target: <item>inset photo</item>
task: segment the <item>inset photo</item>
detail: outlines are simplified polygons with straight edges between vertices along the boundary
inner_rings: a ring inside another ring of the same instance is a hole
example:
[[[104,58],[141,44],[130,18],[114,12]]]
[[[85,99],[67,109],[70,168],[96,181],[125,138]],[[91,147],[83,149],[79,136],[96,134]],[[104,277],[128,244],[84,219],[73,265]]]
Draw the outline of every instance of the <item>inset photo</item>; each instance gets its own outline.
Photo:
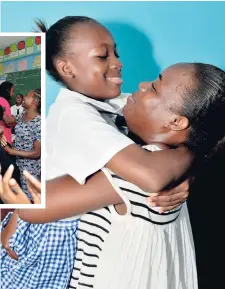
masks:
[[[43,122],[44,118],[45,80],[45,35],[42,33],[0,33],[0,139],[1,143],[0,148],[0,208],[40,208],[45,206],[45,195],[44,184],[41,188],[41,177],[42,173],[41,157],[44,152],[43,145]]]

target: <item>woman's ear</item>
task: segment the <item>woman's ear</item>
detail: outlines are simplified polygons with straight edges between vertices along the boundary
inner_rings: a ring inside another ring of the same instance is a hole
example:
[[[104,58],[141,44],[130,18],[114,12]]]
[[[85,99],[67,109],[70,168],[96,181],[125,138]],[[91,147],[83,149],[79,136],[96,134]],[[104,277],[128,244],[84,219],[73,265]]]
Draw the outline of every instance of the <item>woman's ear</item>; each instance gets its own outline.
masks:
[[[188,118],[187,118],[184,116],[177,115],[173,115],[168,125],[167,125],[171,130],[176,131],[181,131],[187,129],[189,126],[189,122]]]
[[[61,77],[66,78],[75,78],[75,74],[69,62],[66,61],[61,59],[59,59],[55,61],[55,63],[56,69]]]

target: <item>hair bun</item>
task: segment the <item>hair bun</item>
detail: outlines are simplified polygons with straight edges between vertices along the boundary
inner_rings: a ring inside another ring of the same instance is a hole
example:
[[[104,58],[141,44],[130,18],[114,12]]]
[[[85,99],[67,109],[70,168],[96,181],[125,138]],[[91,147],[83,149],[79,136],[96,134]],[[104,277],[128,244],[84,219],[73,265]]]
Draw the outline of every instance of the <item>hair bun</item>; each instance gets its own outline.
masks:
[[[34,31],[34,32],[38,32],[47,33],[48,31],[47,24],[43,21],[39,19],[36,19],[35,22],[36,27]]]

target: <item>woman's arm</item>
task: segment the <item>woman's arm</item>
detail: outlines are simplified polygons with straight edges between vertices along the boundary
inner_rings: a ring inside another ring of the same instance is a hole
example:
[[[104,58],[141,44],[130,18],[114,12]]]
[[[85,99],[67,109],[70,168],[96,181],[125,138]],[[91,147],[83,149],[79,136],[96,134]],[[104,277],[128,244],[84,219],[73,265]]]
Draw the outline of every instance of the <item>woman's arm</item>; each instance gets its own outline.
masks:
[[[16,118],[14,116],[10,116],[5,114],[4,113],[3,120],[7,126],[13,126],[17,124]]]
[[[40,158],[41,154],[41,143],[38,141],[34,141],[33,150],[29,151],[16,150],[16,149],[8,147],[10,146],[5,146],[3,147],[5,151],[9,153],[11,155],[17,156],[25,158],[35,159]]]
[[[118,204],[123,202],[121,198],[116,191],[115,191],[103,172],[98,172],[87,181],[85,185],[81,185],[75,181],[71,176],[63,176],[46,182],[46,209],[19,209],[18,212],[20,217],[27,222],[36,223],[44,223],[79,215],[91,211],[113,204]]]

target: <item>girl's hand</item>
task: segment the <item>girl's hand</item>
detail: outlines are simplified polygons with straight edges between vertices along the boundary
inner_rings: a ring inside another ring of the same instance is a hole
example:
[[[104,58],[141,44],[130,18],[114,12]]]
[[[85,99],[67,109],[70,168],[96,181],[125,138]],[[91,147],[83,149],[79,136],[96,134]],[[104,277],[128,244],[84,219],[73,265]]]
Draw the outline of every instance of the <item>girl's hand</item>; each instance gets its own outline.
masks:
[[[23,173],[25,177],[27,183],[28,189],[30,193],[32,196],[34,204],[40,204],[41,202],[41,182],[31,175],[29,172],[25,171]]]
[[[22,190],[18,184],[15,179],[12,179],[13,169],[14,171],[14,166],[12,165],[10,165],[3,178],[2,177],[0,174],[0,196],[3,202],[7,204],[31,204],[31,202],[27,196]]]
[[[14,212],[11,217],[9,221],[5,227],[1,234],[1,242],[3,249],[4,247],[10,257],[13,259],[18,260],[18,258],[17,253],[10,248],[9,243],[10,238],[12,237],[16,230],[17,226],[17,224],[18,216],[16,212]]]

